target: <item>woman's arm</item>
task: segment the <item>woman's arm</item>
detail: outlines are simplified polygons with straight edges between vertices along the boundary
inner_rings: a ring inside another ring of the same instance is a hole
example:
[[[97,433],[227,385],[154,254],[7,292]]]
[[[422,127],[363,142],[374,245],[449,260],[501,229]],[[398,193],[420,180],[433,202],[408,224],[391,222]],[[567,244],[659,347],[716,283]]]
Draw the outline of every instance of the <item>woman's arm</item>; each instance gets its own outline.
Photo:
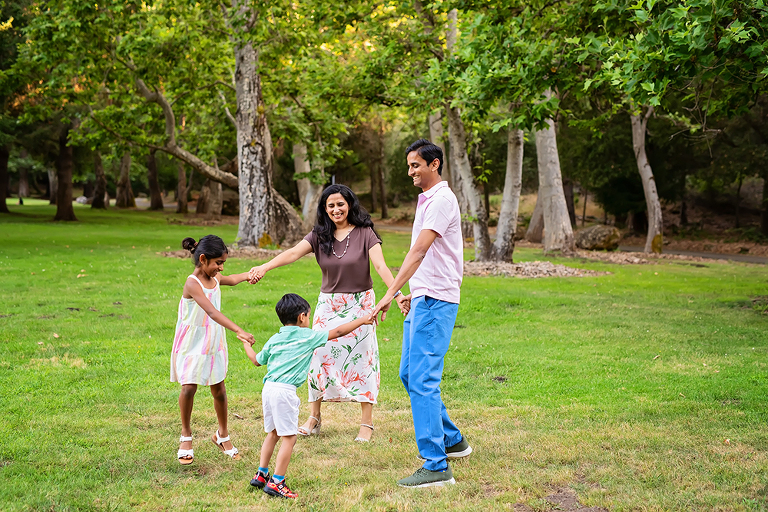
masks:
[[[393,284],[394,278],[390,270],[386,264],[381,246],[381,244],[376,244],[369,249],[369,259],[373,264],[374,268],[388,288]],[[403,314],[407,314],[407,309],[404,309],[404,301],[406,300],[406,296],[401,293],[395,298]],[[388,304],[382,308],[382,321],[386,319],[386,314],[389,308],[389,304]]]
[[[237,334],[238,339],[245,340],[252,344],[256,341],[252,334],[246,332],[236,324],[230,320],[214,307],[203,292],[202,287],[194,280],[188,278],[184,288],[184,294],[191,296],[200,307],[209,315],[212,320]]]
[[[244,273],[230,275],[226,276],[220,274],[219,279],[220,285],[234,286],[249,279],[249,272],[242,272]]]
[[[312,253],[312,246],[307,240],[301,240],[298,244],[289,250],[285,251],[263,265],[252,268],[249,273],[249,282],[253,284],[257,282],[269,271],[276,268],[290,264],[296,261],[300,258],[308,254]]]

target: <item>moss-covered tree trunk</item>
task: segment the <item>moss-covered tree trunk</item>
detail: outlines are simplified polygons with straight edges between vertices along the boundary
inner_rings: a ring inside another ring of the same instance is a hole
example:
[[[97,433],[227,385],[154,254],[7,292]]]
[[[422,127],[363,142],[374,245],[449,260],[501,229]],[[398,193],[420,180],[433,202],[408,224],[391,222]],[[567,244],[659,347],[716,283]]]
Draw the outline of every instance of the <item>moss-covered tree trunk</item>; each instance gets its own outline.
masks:
[[[107,192],[107,182],[102,160],[101,155],[99,151],[95,151],[93,155],[94,161],[95,187],[92,205],[92,209],[107,209],[109,204],[109,200]]]
[[[120,166],[120,173],[119,180],[117,184],[116,201],[115,206],[119,208],[131,208],[136,206],[135,200],[130,181],[130,177],[131,155],[129,151],[125,151],[121,159]]]
[[[68,142],[69,127],[63,129],[59,139],[59,154],[57,164],[57,182],[58,182],[56,203],[57,209],[54,220],[65,221],[77,221],[72,204],[73,186],[72,180],[74,163],[73,148]]]
[[[163,200],[158,181],[158,177],[157,164],[155,156],[156,149],[151,149],[148,154],[147,159],[147,175],[150,192],[150,203],[149,210],[164,210]]]

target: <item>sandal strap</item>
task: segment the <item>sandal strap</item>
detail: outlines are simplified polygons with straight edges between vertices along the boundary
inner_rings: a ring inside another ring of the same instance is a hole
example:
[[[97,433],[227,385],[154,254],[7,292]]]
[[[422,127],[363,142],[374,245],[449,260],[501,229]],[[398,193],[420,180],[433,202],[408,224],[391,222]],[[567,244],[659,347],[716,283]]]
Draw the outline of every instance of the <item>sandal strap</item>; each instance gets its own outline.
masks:
[[[179,442],[183,442],[192,441],[194,437],[190,436],[185,436],[181,435],[180,438]]]
[[[225,438],[220,437],[219,432],[217,429],[216,434],[217,442],[218,444],[222,444],[223,442],[230,441],[230,436],[224,437]]]
[[[316,417],[310,415],[309,418],[309,419],[313,419],[315,420],[317,424],[320,424],[320,419]]]
[[[240,452],[238,450],[237,448],[233,446],[233,448],[229,450],[224,450],[223,453],[231,457],[233,457]]]
[[[369,428],[372,430],[374,430],[374,426],[373,425],[365,424],[361,423],[361,426]]]
[[[188,456],[193,457],[193,449],[179,449],[177,454],[177,458],[181,459],[180,458]]]

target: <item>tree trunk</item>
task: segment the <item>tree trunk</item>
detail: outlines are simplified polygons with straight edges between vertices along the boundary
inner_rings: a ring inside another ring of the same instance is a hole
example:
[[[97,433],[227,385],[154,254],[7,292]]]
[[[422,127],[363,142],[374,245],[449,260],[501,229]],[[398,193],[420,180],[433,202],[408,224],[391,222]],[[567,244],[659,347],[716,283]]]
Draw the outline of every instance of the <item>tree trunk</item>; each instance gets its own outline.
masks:
[[[57,209],[54,220],[71,221],[77,221],[74,211],[72,203],[73,186],[72,181],[73,170],[74,164],[73,149],[68,143],[69,126],[62,130],[59,140],[59,156],[57,162],[57,197],[56,201]]]
[[[115,206],[119,208],[131,208],[136,206],[135,200],[130,181],[130,176],[131,156],[130,151],[125,151],[121,159],[120,168],[120,176],[117,184],[116,201]]]
[[[458,109],[447,107],[448,117],[450,145],[456,159],[456,165],[453,170],[461,176],[462,190],[468,205],[475,248],[475,260],[484,261],[491,259],[491,244],[488,229],[486,212],[483,205],[482,196],[474,180],[466,149],[466,137],[463,124]]]
[[[301,178],[296,180],[299,193],[299,197],[305,226],[304,231],[308,231],[314,226],[317,215],[317,205],[324,188],[322,184],[316,184],[307,178]],[[308,156],[307,145],[296,142],[293,147],[294,157],[294,163],[295,175],[312,172]]]
[[[47,171],[49,182],[48,186],[49,192],[49,204],[54,205],[57,203],[58,187],[58,177],[57,170],[48,168]]]
[[[147,168],[148,172],[147,175],[150,192],[150,203],[149,210],[158,210],[162,211],[164,209],[163,200],[158,181],[158,177],[157,164],[155,156],[156,149],[151,149],[148,154],[147,161]]]
[[[94,173],[96,178],[95,189],[92,205],[92,209],[107,209],[109,204],[109,198],[107,192],[107,182],[103,166],[101,155],[99,151],[94,151]]]
[[[569,217],[572,227],[576,227],[576,220],[574,198],[574,185],[572,181],[568,178],[563,178],[563,190]]]
[[[508,146],[506,172],[496,237],[493,247],[493,260],[512,262],[515,244],[514,237],[516,232],[519,203],[522,186],[522,174],[524,134],[522,130],[512,128],[508,133]]]
[[[379,124],[378,136],[379,141],[378,150],[379,150],[378,157],[376,161],[377,178],[379,189],[379,196],[381,204],[381,218],[384,219],[388,218],[388,210],[385,179],[385,146],[383,120]]]
[[[581,222],[582,227],[584,227],[586,218],[586,212],[588,197],[588,193],[587,189],[582,186],[581,189],[583,196],[583,202],[582,209],[583,207],[582,216],[582,224]]]
[[[223,203],[223,195],[221,183],[208,178],[204,184],[197,202],[196,211],[196,215],[205,215],[206,220],[220,219]]]
[[[244,246],[254,246],[295,241],[303,235],[302,221],[291,205],[275,191],[272,185],[272,143],[264,106],[260,78],[258,71],[258,55],[251,42],[241,42],[235,49],[236,68],[235,73],[236,94],[238,107],[236,112],[237,130],[240,211],[238,238],[238,243]]]
[[[377,209],[377,180],[378,172],[376,168],[378,164],[375,162],[375,158],[372,158],[370,162],[370,168],[369,172],[370,176],[371,202],[371,209],[369,213],[374,213]]]
[[[10,213],[9,209],[8,209],[6,200],[8,191],[8,163],[10,154],[8,148],[5,146],[0,146],[0,213]]]
[[[763,186],[761,216],[761,232],[764,236],[768,236],[768,170],[764,170],[763,179],[764,183]]]
[[[431,142],[438,146],[443,150],[444,160],[442,175],[443,180],[448,182],[449,186],[455,191],[455,187],[450,170],[450,159],[445,146],[444,130],[442,122],[442,113],[439,111],[429,115],[429,122],[430,138]]]
[[[530,242],[537,243],[541,243],[544,235],[544,220],[542,207],[543,203],[539,192],[534,210],[531,217],[528,228],[525,235],[525,239]]]
[[[21,198],[25,197],[29,197],[29,176],[28,169],[24,163],[19,170],[19,177],[18,196]],[[28,155],[28,154],[25,148],[20,151],[20,157],[25,161]]]
[[[574,238],[564,194],[560,165],[557,147],[555,127],[553,119],[548,119],[546,128],[535,132],[537,155],[537,159],[539,179],[539,191],[537,199],[537,208],[540,201],[544,224],[544,233],[543,240],[545,252],[558,251],[568,254],[574,252]],[[545,94],[549,97],[552,93],[548,90]]]
[[[177,206],[176,213],[184,214],[188,214],[188,204],[187,195],[189,186],[187,185],[187,181],[185,169],[185,162],[181,160],[177,160],[178,178],[178,182],[176,192],[176,196]],[[191,185],[191,178],[190,180],[190,187]]]
[[[642,115],[630,114],[632,130],[633,147],[637,165],[642,181],[647,206],[648,224],[648,230],[644,252],[662,253],[663,243],[663,224],[661,207],[653,173],[646,154],[645,142],[647,123],[654,110],[652,106],[647,108],[646,113]]]

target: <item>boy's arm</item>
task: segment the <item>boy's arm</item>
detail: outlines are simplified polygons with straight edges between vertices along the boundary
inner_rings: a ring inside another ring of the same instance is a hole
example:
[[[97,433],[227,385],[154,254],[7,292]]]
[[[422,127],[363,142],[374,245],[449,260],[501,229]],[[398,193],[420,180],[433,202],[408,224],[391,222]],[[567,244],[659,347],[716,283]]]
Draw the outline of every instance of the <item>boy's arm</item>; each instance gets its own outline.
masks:
[[[220,284],[223,285],[233,286],[238,284],[244,281],[247,281],[249,276],[249,272],[245,272],[243,273],[230,275],[226,276],[222,275],[219,275]]]
[[[350,333],[362,325],[368,324],[369,325],[373,323],[375,317],[371,315],[367,314],[366,315],[353,321],[344,324],[336,328],[332,329],[328,332],[328,338],[329,340],[338,338]]]
[[[257,366],[261,366],[257,359],[257,355],[250,344],[246,341],[243,341],[243,344],[246,354],[253,364]]]

